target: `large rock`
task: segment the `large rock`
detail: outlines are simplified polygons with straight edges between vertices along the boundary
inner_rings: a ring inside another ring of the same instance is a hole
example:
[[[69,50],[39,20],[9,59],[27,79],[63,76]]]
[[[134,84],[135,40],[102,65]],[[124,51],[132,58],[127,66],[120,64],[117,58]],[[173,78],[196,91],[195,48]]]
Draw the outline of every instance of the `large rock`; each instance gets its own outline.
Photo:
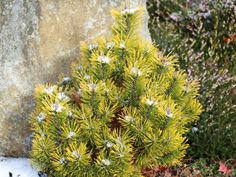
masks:
[[[0,0],[0,96],[0,155],[9,156],[22,156],[26,155],[30,149],[30,133],[27,119],[33,108],[34,104],[32,96],[36,84],[50,82],[55,83],[60,73],[68,74],[70,67],[70,63],[74,60],[78,60],[80,41],[90,41],[100,35],[109,34],[109,30],[113,19],[111,18],[110,11],[113,6],[122,9],[126,7],[131,8],[138,6],[145,6],[146,0],[133,0],[129,4],[127,0],[125,4],[118,0],[20,0]],[[149,35],[147,27],[147,14],[143,24],[143,36],[149,39]]]

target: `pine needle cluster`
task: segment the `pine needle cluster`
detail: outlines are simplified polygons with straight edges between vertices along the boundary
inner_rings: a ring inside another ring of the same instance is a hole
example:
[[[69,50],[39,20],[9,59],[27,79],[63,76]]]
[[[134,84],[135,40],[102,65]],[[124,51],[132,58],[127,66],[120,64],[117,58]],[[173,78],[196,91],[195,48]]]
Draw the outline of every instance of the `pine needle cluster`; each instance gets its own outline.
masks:
[[[185,135],[187,131],[186,125],[190,122],[195,121],[201,112],[201,106],[196,98],[199,86],[197,81],[189,81],[186,74],[180,69],[172,56],[164,57],[152,43],[143,39],[140,35],[140,26],[142,19],[142,8],[122,11],[113,10],[112,14],[116,21],[112,28],[111,37],[102,37],[92,44],[81,43],[81,60],[83,65],[73,65],[71,77],[64,78],[56,85],[40,85],[35,89],[36,107],[30,122],[34,134],[31,155],[32,161],[44,171],[55,177],[98,176],[102,177],[113,176],[142,176],[141,169],[145,167],[156,166],[170,166],[178,164],[185,153],[187,147]]]

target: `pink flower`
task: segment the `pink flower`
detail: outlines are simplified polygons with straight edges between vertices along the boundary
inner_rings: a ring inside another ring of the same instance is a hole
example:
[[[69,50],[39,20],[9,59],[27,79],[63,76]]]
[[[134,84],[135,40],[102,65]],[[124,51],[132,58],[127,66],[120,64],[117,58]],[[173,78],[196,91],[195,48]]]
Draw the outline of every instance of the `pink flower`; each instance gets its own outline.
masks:
[[[219,165],[219,171],[222,172],[224,173],[222,174],[228,174],[232,171],[224,164],[225,163],[219,162],[220,167]]]

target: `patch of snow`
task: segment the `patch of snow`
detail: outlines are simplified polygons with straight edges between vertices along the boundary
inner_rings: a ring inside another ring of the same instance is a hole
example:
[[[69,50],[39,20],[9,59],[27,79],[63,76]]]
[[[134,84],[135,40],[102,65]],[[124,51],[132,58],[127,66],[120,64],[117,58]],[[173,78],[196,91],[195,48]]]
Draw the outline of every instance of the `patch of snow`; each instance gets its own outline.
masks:
[[[0,177],[9,177],[9,172],[13,173],[12,174],[12,177],[38,177],[37,171],[39,171],[34,167],[32,166],[29,160],[30,159],[24,158],[10,158],[0,157]]]

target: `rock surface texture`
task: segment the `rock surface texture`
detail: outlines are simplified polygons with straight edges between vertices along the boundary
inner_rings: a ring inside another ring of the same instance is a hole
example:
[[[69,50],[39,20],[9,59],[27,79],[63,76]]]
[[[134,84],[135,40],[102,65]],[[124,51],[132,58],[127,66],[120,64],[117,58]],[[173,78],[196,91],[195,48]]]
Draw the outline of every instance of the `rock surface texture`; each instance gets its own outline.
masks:
[[[30,149],[31,138],[28,123],[28,118],[34,105],[33,98],[33,92],[36,85],[49,82],[55,83],[60,73],[69,74],[70,65],[72,61],[79,60],[79,47],[80,41],[91,41],[100,35],[109,34],[110,26],[113,20],[110,14],[111,8],[118,8],[122,10],[126,8],[135,8],[138,6],[146,6],[146,0],[108,0],[69,0],[65,1],[51,0],[1,0],[0,3],[0,155],[7,156],[26,156]],[[147,27],[148,17],[146,12],[143,24],[142,36],[150,40],[148,29]]]

